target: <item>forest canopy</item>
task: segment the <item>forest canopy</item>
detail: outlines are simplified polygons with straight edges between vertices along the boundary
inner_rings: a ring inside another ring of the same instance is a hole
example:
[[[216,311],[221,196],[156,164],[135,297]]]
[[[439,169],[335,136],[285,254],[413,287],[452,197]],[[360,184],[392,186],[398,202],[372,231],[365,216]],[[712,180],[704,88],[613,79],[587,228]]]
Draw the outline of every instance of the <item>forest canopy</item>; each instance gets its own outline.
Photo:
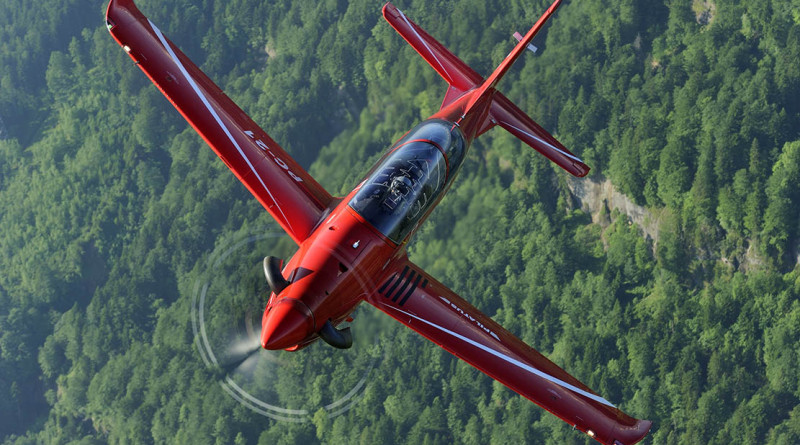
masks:
[[[567,0],[534,42],[540,52],[526,55],[497,87],[594,169],[586,181],[607,182],[645,210],[658,235],[650,236],[610,203],[594,215],[584,209],[563,172],[498,128],[476,141],[455,184],[407,250],[413,261],[626,412],[655,421],[646,443],[800,443],[800,251],[800,2],[793,0],[738,1]],[[7,444],[62,443],[219,443],[223,444],[364,443],[591,443],[584,435],[403,327],[383,318],[386,330],[360,348],[361,360],[334,354],[321,345],[281,357],[285,366],[260,383],[276,404],[308,411],[303,423],[262,416],[233,400],[220,384],[220,371],[205,364],[192,327],[195,296],[213,273],[208,289],[231,293],[209,317],[211,325],[264,302],[258,262],[264,255],[290,256],[295,248],[289,237],[269,236],[277,226],[110,37],[102,21],[106,3],[92,0],[2,1],[0,5],[0,440]],[[352,189],[384,150],[414,124],[437,110],[447,85],[380,17],[380,1],[138,1],[139,8],[332,194],[341,195]],[[514,45],[513,31],[526,31],[550,3],[544,0],[397,0],[396,5],[477,71],[486,76]],[[351,408],[338,414],[319,408],[357,381],[346,365],[369,370],[369,381]],[[235,254],[240,261],[209,269],[232,242],[250,242]],[[364,307],[354,321],[371,319],[372,308]]]

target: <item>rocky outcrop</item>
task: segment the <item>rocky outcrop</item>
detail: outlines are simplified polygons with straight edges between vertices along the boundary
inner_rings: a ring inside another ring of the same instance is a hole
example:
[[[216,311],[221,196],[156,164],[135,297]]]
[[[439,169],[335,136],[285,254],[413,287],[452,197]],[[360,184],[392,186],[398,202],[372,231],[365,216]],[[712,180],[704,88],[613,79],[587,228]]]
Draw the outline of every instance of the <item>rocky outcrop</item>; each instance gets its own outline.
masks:
[[[567,184],[570,191],[582,210],[591,214],[592,221],[605,227],[611,223],[610,212],[616,210],[627,217],[630,224],[636,224],[642,231],[645,237],[653,241],[654,252],[658,243],[662,209],[650,210],[636,204],[628,197],[615,189],[609,179],[598,179],[567,177]],[[703,260],[713,260],[720,261],[735,270],[749,271],[761,268],[765,261],[759,254],[752,241],[748,239],[740,249],[726,256],[722,256],[712,253],[712,249],[695,246],[694,251],[695,258]],[[800,243],[796,249],[797,263],[800,264]]]
[[[630,223],[635,224],[640,227],[646,236],[654,241],[658,241],[659,218],[645,208],[634,203],[630,198],[616,190],[610,180],[606,179],[597,180],[589,178],[581,178],[567,177],[567,184],[573,196],[578,202],[582,210],[591,214],[593,222],[606,225],[610,222],[607,215],[610,211],[617,210],[628,217]]]
[[[713,22],[716,12],[716,6],[714,2],[710,0],[693,0],[692,5],[693,12],[695,13],[696,22],[703,26],[708,25]]]

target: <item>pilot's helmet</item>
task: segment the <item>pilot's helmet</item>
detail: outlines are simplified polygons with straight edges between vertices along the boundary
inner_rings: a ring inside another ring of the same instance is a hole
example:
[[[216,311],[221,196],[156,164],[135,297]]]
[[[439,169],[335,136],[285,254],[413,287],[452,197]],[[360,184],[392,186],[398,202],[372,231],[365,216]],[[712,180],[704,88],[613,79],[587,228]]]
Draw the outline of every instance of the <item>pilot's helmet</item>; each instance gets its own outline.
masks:
[[[406,176],[401,175],[396,177],[392,180],[391,186],[390,188],[400,194],[407,194],[411,188],[413,184],[411,180]]]

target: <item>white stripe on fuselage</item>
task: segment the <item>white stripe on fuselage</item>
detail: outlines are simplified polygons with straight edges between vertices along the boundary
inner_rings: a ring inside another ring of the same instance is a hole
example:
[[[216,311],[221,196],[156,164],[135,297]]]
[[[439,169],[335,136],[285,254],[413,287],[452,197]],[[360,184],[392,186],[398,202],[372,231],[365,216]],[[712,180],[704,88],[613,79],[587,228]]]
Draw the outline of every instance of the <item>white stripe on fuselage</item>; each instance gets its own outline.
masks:
[[[418,320],[439,330],[449,334],[482,350],[494,356],[546,380],[565,388],[585,397],[611,407],[617,408],[605,399],[595,394],[590,393],[533,367],[513,358],[499,352],[487,346],[424,319],[395,307],[386,305],[388,307]]]
[[[189,74],[176,55],[157,26],[148,19],[150,25],[158,38],[191,86],[211,114],[252,171],[272,200],[291,231],[294,231],[288,218],[282,210],[277,201],[267,186],[233,136],[197,85],[194,80]]]

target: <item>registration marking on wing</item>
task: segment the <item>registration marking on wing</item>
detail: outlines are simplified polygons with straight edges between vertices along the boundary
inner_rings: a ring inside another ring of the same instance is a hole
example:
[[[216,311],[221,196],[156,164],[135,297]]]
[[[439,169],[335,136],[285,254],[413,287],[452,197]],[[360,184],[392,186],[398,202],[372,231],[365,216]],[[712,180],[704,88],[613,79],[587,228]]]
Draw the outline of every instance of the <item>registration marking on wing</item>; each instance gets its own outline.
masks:
[[[294,231],[288,218],[283,211],[275,198],[251,162],[221,119],[181,62],[157,26],[148,19],[148,22],[158,38],[191,86],[223,131],[257,178],[274,203],[283,217],[284,221],[292,232]]]
[[[457,312],[473,323],[488,334],[497,340],[500,341],[500,340],[496,333],[495,333],[473,316],[443,296],[439,296],[439,298]]]

